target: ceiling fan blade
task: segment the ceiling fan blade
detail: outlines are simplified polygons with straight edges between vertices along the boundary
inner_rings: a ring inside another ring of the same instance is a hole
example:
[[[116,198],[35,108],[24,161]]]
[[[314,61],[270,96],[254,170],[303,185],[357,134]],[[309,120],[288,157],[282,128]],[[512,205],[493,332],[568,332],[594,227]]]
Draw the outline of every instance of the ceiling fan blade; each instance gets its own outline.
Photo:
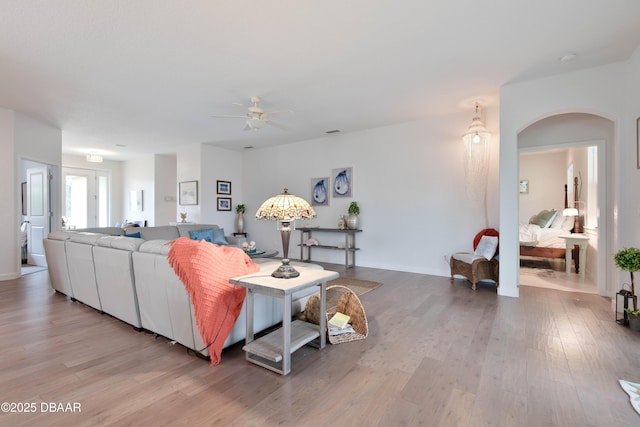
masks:
[[[266,124],[273,126],[284,131],[288,131],[291,130],[287,127],[275,122],[271,121],[267,121]]]
[[[219,118],[240,118],[245,119],[248,117],[245,115],[211,115],[208,117]]]
[[[291,110],[285,109],[287,110],[280,110],[265,112],[264,114],[269,116],[276,115],[287,114],[291,114],[295,113]]]

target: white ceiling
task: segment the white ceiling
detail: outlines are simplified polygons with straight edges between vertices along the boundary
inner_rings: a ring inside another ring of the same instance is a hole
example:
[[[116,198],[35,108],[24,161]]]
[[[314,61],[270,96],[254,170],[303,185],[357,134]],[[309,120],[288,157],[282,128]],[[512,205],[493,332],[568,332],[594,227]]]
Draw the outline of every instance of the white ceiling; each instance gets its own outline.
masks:
[[[260,147],[322,137],[329,130],[353,131],[471,109],[475,99],[496,106],[500,85],[625,60],[640,43],[640,1],[528,0],[451,1],[437,0],[325,0],[321,1],[279,0],[268,1],[158,0],[1,0],[0,5],[0,105],[39,118],[63,130],[63,152],[77,154],[98,151],[110,159],[123,160],[150,153],[172,153],[180,144],[207,143],[240,150],[245,146]],[[251,95],[263,96],[265,110],[291,109],[295,113],[273,117],[289,130],[267,127],[259,131],[243,131],[244,120],[210,118],[211,114],[244,114],[245,110],[233,102],[247,103]],[[559,57],[573,52],[578,56],[574,61],[560,62]]]

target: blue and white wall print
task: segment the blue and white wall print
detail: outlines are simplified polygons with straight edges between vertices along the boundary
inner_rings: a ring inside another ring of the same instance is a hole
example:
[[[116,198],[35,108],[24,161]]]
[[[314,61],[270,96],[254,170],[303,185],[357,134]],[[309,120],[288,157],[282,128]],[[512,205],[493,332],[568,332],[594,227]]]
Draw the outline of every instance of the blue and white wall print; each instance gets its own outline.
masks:
[[[333,189],[332,191],[333,197],[352,197],[352,189],[353,181],[352,170],[351,166],[346,168],[338,168],[332,170],[333,184]]]
[[[323,177],[321,178],[312,178],[311,180],[312,206],[329,206],[329,177]]]

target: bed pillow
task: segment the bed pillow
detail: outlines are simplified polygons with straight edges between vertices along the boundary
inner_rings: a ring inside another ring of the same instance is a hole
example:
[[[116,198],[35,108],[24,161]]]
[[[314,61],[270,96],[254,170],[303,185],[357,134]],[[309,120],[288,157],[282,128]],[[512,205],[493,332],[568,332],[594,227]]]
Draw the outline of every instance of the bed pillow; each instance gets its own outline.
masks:
[[[491,260],[495,254],[498,244],[498,237],[494,236],[488,236],[484,235],[486,236],[482,236],[474,253],[475,255],[483,257],[489,260]]]
[[[547,228],[553,221],[557,212],[554,208],[550,210],[544,210],[539,213],[530,219],[530,223],[535,224],[542,228]]]

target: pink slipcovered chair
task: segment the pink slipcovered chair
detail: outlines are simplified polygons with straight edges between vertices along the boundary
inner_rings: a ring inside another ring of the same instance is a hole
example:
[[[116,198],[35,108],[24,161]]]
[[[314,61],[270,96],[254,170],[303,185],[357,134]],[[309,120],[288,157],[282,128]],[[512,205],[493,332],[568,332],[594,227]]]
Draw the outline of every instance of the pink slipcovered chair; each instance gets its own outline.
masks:
[[[451,280],[453,283],[454,275],[461,275],[467,278],[472,284],[472,289],[476,290],[478,282],[484,280],[490,280],[496,283],[496,289],[499,285],[499,263],[496,257],[498,253],[498,241],[499,235],[498,231],[492,228],[487,228],[480,231],[475,237],[473,243],[474,253],[464,252],[455,253],[450,257]]]

